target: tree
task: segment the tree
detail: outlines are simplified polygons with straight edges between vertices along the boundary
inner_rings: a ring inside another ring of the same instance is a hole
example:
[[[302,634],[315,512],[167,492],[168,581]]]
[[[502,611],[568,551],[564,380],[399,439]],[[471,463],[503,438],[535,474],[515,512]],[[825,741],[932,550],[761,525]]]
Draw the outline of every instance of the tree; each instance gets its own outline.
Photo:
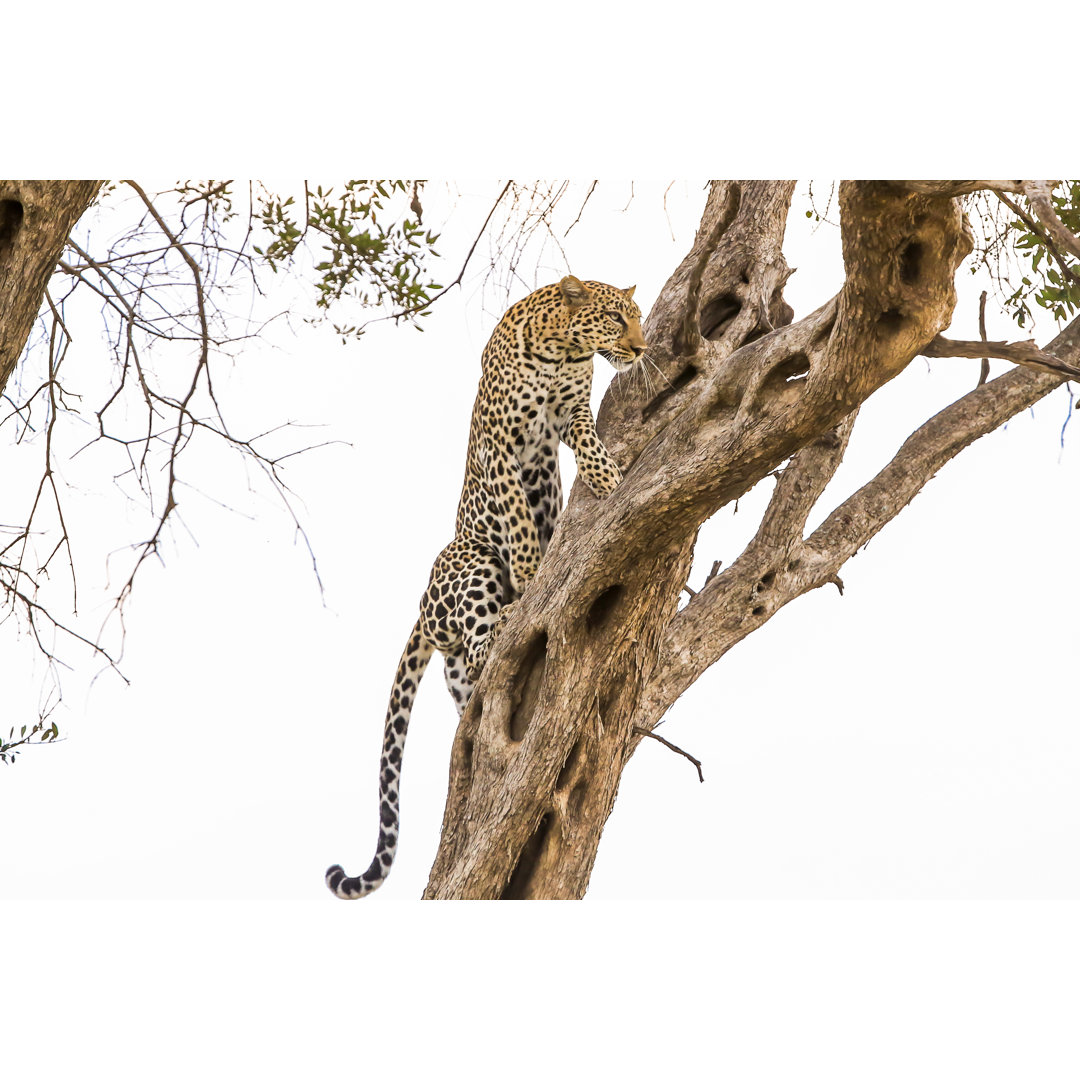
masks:
[[[946,460],[1080,372],[1080,323],[1074,321],[1045,351],[996,343],[957,343],[942,339],[955,305],[954,276],[973,243],[958,197],[996,185],[977,183],[844,183],[839,192],[846,283],[833,300],[794,324],[782,291],[788,272],[781,247],[793,184],[725,181],[714,185],[693,249],[669,280],[645,327],[652,356],[669,383],[656,394],[606,398],[597,427],[625,473],[614,496],[597,503],[576,485],[540,570],[500,634],[455,740],[442,840],[426,893],[429,898],[570,898],[583,896],[625,761],[686,688],[712,663],[791,600],[838,579],[842,564],[903,508]],[[913,433],[886,468],[804,537],[808,514],[843,455],[860,404],[926,350],[940,356],[1002,356],[1026,365],[979,387]],[[737,561],[710,580],[679,612],[699,525],[776,470],[782,470],[757,534]],[[1024,193],[1062,244],[1075,253],[1075,240],[1062,233],[1043,185],[1005,184],[1008,191]]]
[[[839,296],[797,323],[782,296],[788,269],[781,250],[793,184],[728,182],[714,184],[694,247],[669,281],[646,323],[651,354],[663,378],[609,394],[599,417],[599,429],[627,476],[616,495],[600,504],[575,489],[540,573],[503,630],[475,698],[456,735],[442,842],[426,895],[511,897],[582,896],[602,831],[612,807],[622,767],[679,696],[711,664],[794,598],[838,579],[844,561],[902,508],[945,461],[1077,372],[1076,323],[1045,350],[994,343],[955,343],[939,338],[955,303],[953,277],[972,244],[958,200],[988,185],[851,183],[839,189],[846,278]],[[1025,366],[978,388],[914,433],[887,468],[805,537],[807,516],[842,458],[859,405],[920,354],[1003,356]],[[708,581],[679,611],[698,528],[708,517],[772,475],[777,484],[757,535],[740,558]],[[997,187],[1029,220],[1025,232],[1069,289],[1067,209],[1039,197],[1048,189],[1009,182]],[[1069,307],[1070,295],[1045,298]]]

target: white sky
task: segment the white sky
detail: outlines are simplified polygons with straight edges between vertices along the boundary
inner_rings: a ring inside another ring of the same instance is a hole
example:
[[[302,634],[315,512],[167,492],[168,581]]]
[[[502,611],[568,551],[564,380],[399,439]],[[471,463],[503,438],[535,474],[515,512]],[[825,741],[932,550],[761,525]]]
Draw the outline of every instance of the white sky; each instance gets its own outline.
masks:
[[[325,329],[275,337],[281,353],[254,341],[215,384],[254,432],[283,419],[326,425],[311,438],[348,441],[293,460],[287,478],[306,503],[305,520],[326,590],[324,607],[303,546],[294,545],[289,521],[264,498],[246,494],[238,467],[217,451],[181,470],[190,483],[164,561],[142,572],[128,616],[124,663],[131,688],[105,673],[88,692],[72,679],[57,717],[67,741],[25,753],[1,775],[0,818],[26,823],[7,839],[3,892],[20,897],[248,898],[252,882],[231,870],[239,853],[258,868],[258,892],[265,897],[323,902],[322,869],[339,860],[353,873],[365,868],[377,828],[375,787],[386,695],[434,556],[451,536],[481,347],[505,302],[478,280],[437,304],[423,334],[381,326],[345,348]],[[628,767],[597,860],[589,899],[776,898],[1077,898],[1080,868],[1069,843],[1080,826],[1080,740],[1070,679],[1078,585],[1055,557],[1076,533],[1078,464],[1072,427],[1059,445],[1068,398],[1061,392],[962,454],[844,570],[845,596],[825,588],[790,605],[706,674],[669,715],[661,733],[704,761],[704,785],[685,760],[646,742]],[[564,244],[572,272],[638,288],[644,310],[687,248],[704,194],[697,182],[666,186],[645,184],[611,183],[602,186]],[[393,874],[371,903],[419,896],[437,845],[455,715],[435,660],[416,703],[404,767],[402,847]],[[864,408],[847,458],[810,525],[882,465],[914,426],[975,384],[977,361],[920,359]],[[94,460],[86,454],[70,515],[86,631],[95,634],[106,611],[104,555],[138,535],[121,498],[93,478]],[[801,192],[792,213],[788,298],[799,318],[832,294],[840,277],[837,229],[806,222]],[[699,584],[715,557],[729,565],[751,533],[771,486],[766,484],[703,528],[692,584]],[[461,186],[440,247],[454,273],[498,186]],[[0,654],[0,675],[30,709],[42,675],[27,641],[13,642],[9,631]],[[978,287],[962,274],[963,295],[950,336],[975,337]],[[513,289],[512,298],[566,271],[550,250],[535,278]],[[445,185],[431,185],[425,203],[432,223],[451,213]],[[997,317],[991,337],[1019,336]],[[597,402],[610,375],[598,363]],[[571,221],[584,186],[566,199]]]
[[[1052,1075],[1056,1044],[1018,1037],[1063,1019],[1071,997],[1038,1012],[1021,988],[1042,977],[1032,957],[1077,947],[1071,908],[957,907],[851,903],[862,900],[1076,900],[1080,887],[1075,839],[1080,822],[1075,691],[1077,581],[1065,556],[1078,532],[1076,427],[1059,443],[1067,402],[1063,391],[963,453],[843,571],[845,596],[825,588],[789,606],[698,681],[660,730],[704,762],[704,785],[686,761],[647,741],[627,768],[584,906],[535,905],[525,933],[504,906],[416,904],[437,845],[455,715],[435,660],[415,705],[404,770],[402,849],[388,884],[360,905],[333,901],[321,880],[331,861],[362,871],[375,837],[375,772],[387,692],[433,558],[451,534],[481,348],[504,303],[474,284],[439,301],[424,333],[380,327],[346,348],[324,329],[277,338],[278,352],[254,341],[216,383],[242,430],[261,430],[280,418],[325,425],[311,437],[349,442],[296,458],[289,467],[326,590],[324,603],[287,519],[264,495],[247,495],[240,470],[220,454],[189,458],[187,492],[164,561],[143,571],[128,616],[124,665],[130,688],[106,673],[88,690],[72,676],[59,720],[67,739],[0,772],[0,819],[5,825],[0,885],[7,925],[48,927],[15,950],[25,1030],[49,1029],[30,1002],[45,1001],[65,1019],[65,1041],[27,1043],[20,1076],[51,1077],[88,1061],[113,1061],[113,1075],[138,1075],[151,1055],[158,1075],[310,1075],[318,1065],[365,1058],[397,1001],[423,1029],[370,1058],[407,1076],[460,1065],[444,1054],[481,1000],[493,1064],[514,1053],[523,1000],[533,1012],[575,980],[564,1006],[598,1018],[615,1041],[601,1053],[587,1040],[529,1055],[517,1071],[547,1077],[567,1055],[633,1076],[732,1060],[756,1064],[741,1075],[787,1075],[807,1055],[835,1061],[839,1039],[852,1075],[911,1076],[929,1039],[944,1075]],[[687,248],[704,194],[698,182],[665,186],[641,182],[627,211],[628,183],[604,184],[564,244],[573,273],[637,287],[644,310]],[[975,384],[976,361],[921,359],[863,409],[847,459],[812,523],[879,467],[916,425]],[[71,516],[85,623],[96,631],[104,614],[105,554],[137,535],[137,519],[97,476],[89,456],[72,467]],[[790,218],[788,299],[799,319],[834,292],[841,273],[836,229],[806,222],[801,191]],[[702,529],[695,585],[715,558],[737,557],[769,492],[767,484]],[[441,249],[453,272],[497,186],[462,183]],[[32,709],[41,672],[27,643],[0,644],[6,710]],[[898,1048],[887,1017],[862,991],[888,970],[922,1038]],[[627,1018],[666,983],[687,1043]],[[975,337],[978,283],[959,276],[964,291],[950,335]],[[491,981],[536,971],[540,996],[491,995]],[[985,951],[1011,917],[1023,919],[1025,944]],[[1013,1026],[987,1039],[986,1017],[1004,1009]],[[555,279],[566,268],[549,254],[534,283]],[[425,199],[429,221],[446,212],[435,184]],[[990,337],[1020,336],[992,312]],[[784,1042],[772,1038],[774,1015],[788,1016]],[[706,969],[717,979],[710,994],[695,990]],[[598,363],[597,403],[609,375]],[[179,1022],[198,1034],[177,1041]]]

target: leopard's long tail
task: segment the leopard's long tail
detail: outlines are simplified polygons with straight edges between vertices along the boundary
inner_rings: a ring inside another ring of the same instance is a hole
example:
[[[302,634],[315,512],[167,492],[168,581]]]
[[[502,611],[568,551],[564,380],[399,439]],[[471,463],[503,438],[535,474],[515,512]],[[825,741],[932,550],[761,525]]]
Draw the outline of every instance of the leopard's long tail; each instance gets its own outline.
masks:
[[[379,792],[380,824],[376,853],[368,869],[360,877],[347,877],[341,865],[330,866],[325,875],[327,886],[341,899],[355,899],[364,897],[379,887],[389,874],[397,848],[399,829],[399,783],[404,747],[411,710],[419,681],[434,651],[434,646],[422,636],[419,620],[413,630],[398,667],[385,722],[383,750],[381,755]]]

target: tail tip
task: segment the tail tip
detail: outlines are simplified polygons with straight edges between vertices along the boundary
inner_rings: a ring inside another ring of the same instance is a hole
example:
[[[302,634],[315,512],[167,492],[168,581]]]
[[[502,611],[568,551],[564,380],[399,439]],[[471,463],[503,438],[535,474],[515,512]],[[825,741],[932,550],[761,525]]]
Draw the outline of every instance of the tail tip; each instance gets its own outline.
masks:
[[[342,867],[336,864],[327,869],[325,876],[326,885],[337,897],[348,900],[361,898],[368,895],[380,886],[385,879],[387,867],[376,861],[362,877],[349,878]]]
[[[339,891],[339,887],[346,876],[344,869],[340,865],[336,864],[327,869],[325,873],[325,879],[327,887],[338,896],[346,897],[347,893]]]

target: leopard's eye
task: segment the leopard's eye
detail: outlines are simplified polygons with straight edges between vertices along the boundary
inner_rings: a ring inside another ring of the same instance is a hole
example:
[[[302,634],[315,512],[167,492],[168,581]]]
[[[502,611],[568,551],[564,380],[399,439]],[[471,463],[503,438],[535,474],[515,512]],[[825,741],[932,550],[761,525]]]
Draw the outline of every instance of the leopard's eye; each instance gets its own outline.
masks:
[[[620,313],[613,311],[608,311],[604,314],[609,318],[616,322],[619,326],[623,327],[627,326],[625,320]]]

